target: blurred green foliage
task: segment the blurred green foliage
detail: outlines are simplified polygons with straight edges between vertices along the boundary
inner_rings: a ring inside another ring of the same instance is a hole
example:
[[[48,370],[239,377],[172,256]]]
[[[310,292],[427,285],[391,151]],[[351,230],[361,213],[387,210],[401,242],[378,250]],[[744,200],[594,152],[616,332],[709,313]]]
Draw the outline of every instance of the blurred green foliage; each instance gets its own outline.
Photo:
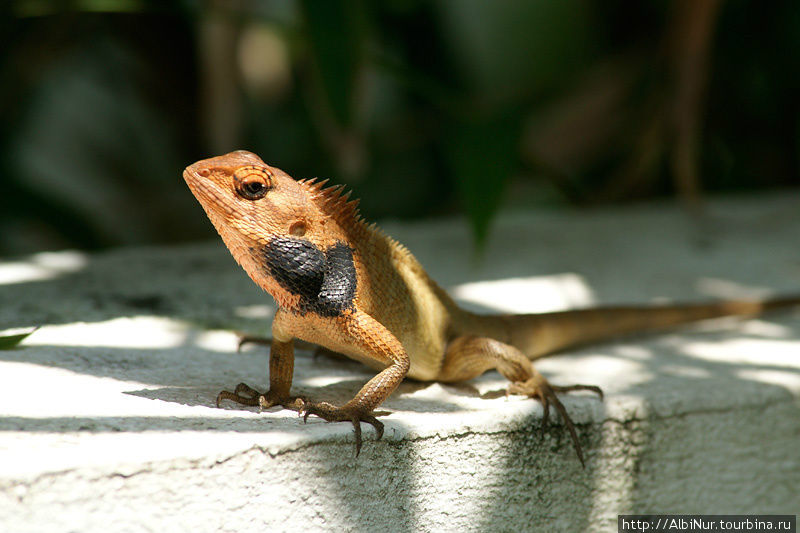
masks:
[[[783,0],[766,3],[721,0],[708,25],[709,56],[700,76],[679,77],[693,57],[674,52],[695,10],[688,1],[567,0],[392,0],[381,2],[334,0],[147,1],[143,0],[13,0],[0,6],[0,255],[67,247],[98,248],[123,244],[170,242],[208,237],[212,230],[180,178],[182,168],[195,160],[236,149],[248,149],[296,177],[324,176],[352,187],[367,218],[422,217],[461,211],[467,215],[479,244],[488,237],[492,217],[502,205],[525,209],[622,201],[675,194],[678,180],[669,162],[680,130],[697,137],[696,163],[700,190],[719,191],[797,185],[800,154],[800,2]],[[698,109],[689,108],[689,130],[672,129],[681,110],[680,86],[687,79],[702,90]]]

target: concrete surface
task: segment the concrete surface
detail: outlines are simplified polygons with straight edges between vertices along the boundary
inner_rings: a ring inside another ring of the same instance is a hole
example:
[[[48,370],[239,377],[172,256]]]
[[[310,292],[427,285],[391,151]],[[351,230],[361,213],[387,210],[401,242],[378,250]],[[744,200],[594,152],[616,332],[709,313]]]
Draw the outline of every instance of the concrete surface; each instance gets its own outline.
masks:
[[[494,372],[461,387],[406,382],[385,405],[386,438],[378,444],[367,426],[361,457],[354,458],[353,427],[311,419],[304,425],[293,412],[213,408],[216,392],[242,381],[261,387],[266,383],[267,351],[257,346],[237,355],[235,330],[265,334],[273,309],[271,299],[252,285],[218,240],[199,246],[127,249],[92,255],[64,251],[0,262],[0,335],[43,326],[16,349],[0,353],[0,531],[376,531],[615,531],[618,513],[797,513],[800,509],[800,314],[789,312],[747,321],[721,320],[657,336],[616,341],[543,360],[536,365],[555,383],[595,383],[606,390],[605,402],[580,393],[563,399],[576,422],[589,460],[582,470],[561,423],[540,434],[541,408],[533,401],[501,394],[506,383]],[[387,231],[409,246],[436,279],[474,309],[526,312],[625,302],[756,296],[800,290],[800,193],[793,191],[756,198],[713,201],[709,223],[698,229],[675,207],[656,205],[611,210],[503,215],[496,225],[484,260],[475,259],[464,223],[454,220],[407,225],[385,224]],[[295,389],[314,398],[345,402],[372,374],[354,362],[330,360],[299,352],[296,366]]]

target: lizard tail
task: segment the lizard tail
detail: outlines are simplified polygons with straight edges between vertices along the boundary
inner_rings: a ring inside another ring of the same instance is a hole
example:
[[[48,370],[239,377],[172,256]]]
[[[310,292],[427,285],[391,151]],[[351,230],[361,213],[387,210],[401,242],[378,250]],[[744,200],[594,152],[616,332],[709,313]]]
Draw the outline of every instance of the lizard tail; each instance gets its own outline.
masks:
[[[500,339],[518,348],[530,358],[535,359],[568,348],[627,335],[665,330],[680,325],[707,319],[729,316],[751,317],[774,310],[800,305],[800,296],[756,301],[723,301],[710,303],[643,306],[616,306],[536,314],[483,316],[473,315],[469,328],[472,334],[485,335]]]

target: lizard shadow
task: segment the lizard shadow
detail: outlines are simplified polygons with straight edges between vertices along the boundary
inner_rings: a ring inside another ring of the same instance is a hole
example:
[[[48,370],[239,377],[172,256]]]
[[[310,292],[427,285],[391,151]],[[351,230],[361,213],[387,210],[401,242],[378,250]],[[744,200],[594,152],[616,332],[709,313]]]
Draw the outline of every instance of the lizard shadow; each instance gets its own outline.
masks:
[[[181,344],[172,348],[125,348],[100,346],[34,345],[0,352],[0,361],[28,363],[43,367],[55,367],[90,376],[109,377],[120,381],[146,383],[148,387],[126,390],[125,394],[153,400],[158,400],[194,407],[215,407],[216,393],[234,388],[238,382],[246,382],[257,389],[266,389],[268,350],[252,350],[242,354],[209,350],[197,346],[199,332],[189,332]],[[649,346],[657,356],[633,357],[613,341],[593,348],[577,350],[535,362],[536,366],[560,360],[559,371],[547,373],[553,383],[566,384],[571,380],[566,376],[570,361],[588,354],[606,353],[618,360],[629,360],[651,375],[672,380],[703,381],[713,377],[742,380],[738,373],[748,370],[798,373],[797,367],[772,363],[739,363],[698,358],[686,352],[686,347],[668,338],[653,337],[651,341],[637,335],[632,342],[638,346]],[[374,371],[354,361],[312,356],[301,351],[296,358],[294,392],[317,401],[346,402],[374,375]],[[451,403],[441,395],[422,394],[433,386],[441,386],[450,397],[497,399],[505,396],[505,382],[493,371],[466,383],[440,384],[405,380],[383,406],[393,411],[395,402],[405,411],[419,412],[440,411],[459,412],[463,407]],[[695,341],[719,344],[729,339],[769,342],[770,337],[733,331],[697,331],[689,333]],[[606,391],[612,393],[646,393],[652,378]],[[800,337],[787,321],[786,341]],[[681,377],[681,367],[687,371]]]
[[[189,332],[181,344],[167,348],[128,348],[96,346],[37,345],[0,352],[0,360],[67,370],[76,374],[112,379],[133,385],[119,390],[125,396],[201,408],[214,407],[215,394],[244,380],[254,386],[266,385],[267,350],[239,354],[202,348],[198,332]],[[800,374],[797,368],[775,360],[758,363],[703,359],[693,353],[691,343],[716,344],[731,340],[762,342],[795,342],[800,335],[800,326],[786,318],[783,334],[767,335],[737,331],[699,331],[630,342],[611,342],[535,362],[554,383],[567,383],[569,374],[579,369],[599,353],[636,366],[644,379],[605,388],[612,402],[616,394],[637,395],[652,403],[682,401],[667,394],[671,390],[701,390],[700,398],[714,398],[714,389],[724,382],[735,382],[740,388],[788,395],[781,387],[747,378],[741,372],[750,371]],[[536,516],[537,502],[561,499],[566,486],[573,494],[576,515],[588,521],[592,511],[592,478],[595,466],[590,454],[601,447],[603,436],[597,425],[589,425],[588,404],[602,420],[605,404],[568,394],[563,401],[571,413],[575,412],[580,438],[590,456],[588,470],[582,473],[562,425],[554,423],[543,437],[537,429],[542,426],[539,407],[531,408],[527,428],[494,436],[502,445],[474,475],[482,476],[483,470],[506,473],[493,499],[498,505],[486,505],[475,513],[487,527],[507,518],[512,505],[533,525],[547,526],[546,518]],[[391,511],[402,524],[413,523],[410,495],[417,484],[415,467],[427,460],[424,455],[431,452],[424,441],[411,446],[398,444],[389,437],[380,446],[372,442],[370,429],[365,428],[365,446],[358,461],[352,461],[352,426],[329,424],[330,429],[344,436],[340,441],[307,447],[303,452],[331,465],[331,471],[320,472],[320,482],[328,486],[357,526],[369,527],[371,518],[360,515],[354,492],[400,493]],[[325,423],[318,420],[303,424],[294,412],[275,410],[254,417],[256,410],[224,404],[225,411],[238,411],[242,416],[220,416],[204,410],[177,416],[137,415],[130,416],[0,417],[0,431],[105,433],[114,432],[185,431],[254,433],[287,432],[312,435]],[[466,413],[458,398],[500,398],[505,392],[494,386],[499,377],[490,374],[485,378],[462,384],[443,385],[406,381],[384,405],[390,411]],[[317,400],[347,401],[375,372],[359,364],[313,357],[305,352],[296,357],[296,391]],[[631,477],[638,480],[637,468],[653,469],[646,446],[633,449]],[[626,496],[634,509],[645,509],[648,495],[635,483]],[[540,484],[531,485],[528,472],[539,469],[557,474]],[[386,419],[388,436],[396,429],[401,434],[410,429],[394,416]],[[371,479],[359,485],[346,482],[355,471]],[[708,448],[718,446],[718,439],[709,437]],[[381,462],[392,474],[379,475]],[[52,393],[68,395],[72,391],[55,389]],[[634,354],[625,348],[631,344],[639,350]],[[447,395],[436,393],[439,386]]]
[[[784,479],[783,469],[798,462],[787,455],[787,443],[800,429],[800,407],[797,403],[800,368],[784,358],[790,349],[796,358],[800,324],[787,317],[774,319],[786,327],[781,335],[744,334],[740,331],[696,331],[605,343],[536,362],[553,383],[568,382],[569,368],[579,369],[598,356],[626,362],[639,378],[615,383],[601,376],[607,401],[596,405],[600,420],[614,420],[620,428],[592,425],[590,431],[576,420],[584,447],[590,450],[589,470],[608,471],[629,481],[620,485],[614,499],[623,506],[604,510],[610,514],[651,512],[654,500],[662,507],[687,509],[694,513],[715,513],[720,502],[752,508],[779,508],[789,500],[785,490],[754,489],[752,471],[743,468],[729,457],[764,457],[750,464],[764,480]],[[536,501],[552,501],[560,490],[526,486],[517,472],[529,465],[521,465],[519,456],[538,457],[524,452],[528,440],[519,432],[508,435],[510,453],[503,453],[501,469],[510,474],[498,494],[496,505],[483,510],[483,526],[488,527],[507,516],[509,504],[527,514],[533,528],[549,525],[533,511]],[[549,468],[574,499],[572,510],[586,521],[574,529],[590,528],[597,520],[593,487],[603,487],[606,480],[600,479],[588,484],[576,482],[576,478],[562,477],[559,469]],[[734,353],[715,357],[703,354],[703,348],[727,343],[735,347],[737,342],[754,343],[748,350],[758,350],[758,343],[764,343],[764,352],[773,353],[772,342],[786,349],[782,357],[774,357],[761,362],[737,361]],[[634,397],[643,410],[621,419],[612,405],[621,396]],[[660,485],[674,477],[679,463],[682,487],[699,487],[695,490],[667,492]],[[618,448],[625,460],[620,462],[606,454]],[[778,431],[769,424],[779,419],[788,420]],[[569,411],[578,405],[574,398],[563,401]],[[711,427],[698,430],[703,420],[711,421]],[[715,423],[715,417],[726,417],[728,421]],[[773,435],[768,443],[758,435]],[[781,385],[773,376],[783,376]],[[749,400],[739,402],[737,395]]]

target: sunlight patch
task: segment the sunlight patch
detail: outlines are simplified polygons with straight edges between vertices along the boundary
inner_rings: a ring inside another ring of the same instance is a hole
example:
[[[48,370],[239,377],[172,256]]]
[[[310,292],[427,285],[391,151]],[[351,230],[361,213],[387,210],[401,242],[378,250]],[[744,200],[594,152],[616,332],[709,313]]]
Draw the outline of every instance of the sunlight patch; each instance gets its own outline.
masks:
[[[685,366],[687,365],[665,365],[660,370],[661,373],[674,376],[698,379],[711,379],[713,376],[711,372],[704,368]]]
[[[75,323],[43,326],[33,335],[25,341],[25,345],[46,345],[131,348],[154,348],[158,349],[179,347],[186,342],[189,327],[184,323],[164,318],[148,317],[126,317],[103,322],[91,323]]]
[[[744,362],[759,364],[783,365],[793,368],[800,368],[800,361],[797,356],[800,351],[800,342],[796,341],[765,339],[734,339],[730,340],[720,340],[713,342],[690,342],[681,348],[685,353],[711,361]]]
[[[63,251],[61,252],[46,252],[33,255],[27,261],[12,261],[0,263],[0,285],[14,284],[53,279],[84,269],[88,263],[87,255],[74,251]]]
[[[790,327],[758,319],[750,319],[740,324],[739,329],[742,333],[761,337],[774,338],[792,338],[794,332]]]
[[[206,350],[220,352],[235,352],[238,344],[238,337],[235,333],[219,330],[205,331],[198,333],[194,341],[195,345]]]
[[[698,290],[702,293],[717,299],[725,300],[746,299],[763,299],[771,296],[773,291],[764,287],[759,287],[749,286],[729,280],[714,278],[701,278],[697,283]]]
[[[252,319],[269,319],[273,317],[274,313],[273,307],[266,305],[250,305],[248,306],[240,306],[235,308],[234,312],[237,317]]]
[[[501,312],[518,313],[530,313],[558,311],[579,307],[587,307],[594,303],[594,293],[582,276],[572,273],[566,273],[549,276],[540,276],[468,283],[457,286],[452,292],[455,299],[491,307]]]
[[[792,391],[796,394],[800,393],[800,374],[793,372],[770,370],[747,369],[739,371],[736,375],[744,379],[775,385],[780,385]]]

